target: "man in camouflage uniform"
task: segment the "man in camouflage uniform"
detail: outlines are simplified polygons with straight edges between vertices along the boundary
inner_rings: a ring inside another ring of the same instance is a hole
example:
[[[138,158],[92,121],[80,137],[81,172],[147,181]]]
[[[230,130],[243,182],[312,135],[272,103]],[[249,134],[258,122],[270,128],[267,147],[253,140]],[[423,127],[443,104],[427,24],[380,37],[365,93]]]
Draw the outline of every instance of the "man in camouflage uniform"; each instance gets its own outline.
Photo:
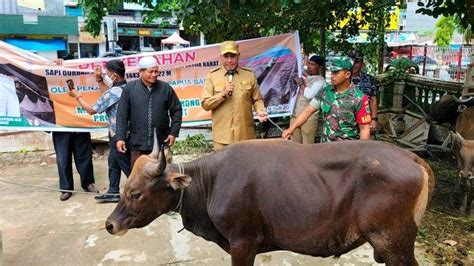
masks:
[[[282,137],[287,139],[290,138],[296,128],[300,127],[316,110],[321,110],[324,122],[321,142],[329,142],[341,140],[347,140],[358,139],[365,140],[370,139],[370,125],[371,121],[368,97],[365,95],[350,82],[352,63],[349,59],[335,59],[332,64],[331,69],[331,84],[323,88],[310,103],[310,105],[301,113],[290,127],[282,133]]]
[[[376,85],[375,80],[373,77],[363,70],[364,65],[363,54],[355,52],[350,55],[354,62],[352,72],[351,80],[355,87],[362,91],[366,95],[369,97],[369,103],[371,111],[371,119],[372,119],[370,127],[372,132],[375,132],[377,128],[377,122],[378,108],[377,95],[378,91]]]
[[[212,119],[212,134],[214,145],[214,150],[220,149],[227,145],[240,141],[250,139],[255,139],[256,135],[253,120],[253,113],[252,106],[256,113],[260,122],[266,121],[268,117],[255,75],[252,70],[238,65],[239,57],[238,45],[233,41],[226,41],[221,44],[221,57],[222,65],[210,71],[207,76],[203,90],[202,99],[202,106],[204,110],[211,111]]]

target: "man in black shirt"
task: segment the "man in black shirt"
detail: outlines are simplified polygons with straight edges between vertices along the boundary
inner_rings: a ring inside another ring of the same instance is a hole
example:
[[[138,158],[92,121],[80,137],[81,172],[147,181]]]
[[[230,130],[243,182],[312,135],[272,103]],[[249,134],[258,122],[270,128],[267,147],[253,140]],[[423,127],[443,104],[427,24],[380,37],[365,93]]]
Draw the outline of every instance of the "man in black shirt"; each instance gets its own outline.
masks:
[[[166,143],[172,145],[179,134],[182,120],[182,110],[180,102],[176,94],[170,85],[157,79],[159,72],[156,60],[152,57],[144,57],[139,60],[140,75],[140,79],[129,82],[124,89],[119,104],[117,116],[117,133],[116,137],[117,141],[116,145],[118,152],[125,152],[129,148],[131,152],[131,161],[132,169],[136,160],[140,155],[150,153],[153,146],[153,130],[156,129],[159,145]],[[129,134],[128,148],[125,143],[127,137],[127,131]]]

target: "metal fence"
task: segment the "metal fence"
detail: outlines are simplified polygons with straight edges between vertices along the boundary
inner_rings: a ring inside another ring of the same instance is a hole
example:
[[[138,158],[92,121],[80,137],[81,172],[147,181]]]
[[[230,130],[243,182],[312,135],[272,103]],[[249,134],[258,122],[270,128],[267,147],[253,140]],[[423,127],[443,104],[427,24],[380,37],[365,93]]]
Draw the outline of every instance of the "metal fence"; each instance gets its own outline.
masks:
[[[424,45],[426,46],[411,46],[409,50],[408,58],[418,64],[420,68],[420,74],[424,76],[449,81],[464,81],[467,69],[470,63],[472,47],[462,47],[455,49],[446,47],[430,46]]]

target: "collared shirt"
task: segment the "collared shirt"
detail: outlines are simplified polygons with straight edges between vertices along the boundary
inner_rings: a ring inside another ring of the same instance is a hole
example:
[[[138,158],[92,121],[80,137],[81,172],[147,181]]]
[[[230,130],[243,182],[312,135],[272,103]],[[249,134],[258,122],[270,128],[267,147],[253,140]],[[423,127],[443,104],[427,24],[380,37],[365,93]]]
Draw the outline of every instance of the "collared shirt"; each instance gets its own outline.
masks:
[[[304,97],[308,99],[309,100],[313,99],[316,95],[323,87],[327,85],[327,83],[325,79],[320,75],[312,75],[307,77],[305,81],[306,87],[304,91]]]
[[[317,109],[321,109],[322,114],[324,121],[321,142],[328,142],[340,140],[357,139],[359,138],[359,124],[368,124],[371,122],[370,109],[367,96],[363,94],[360,90],[356,88],[352,85],[342,93],[337,92],[332,85],[328,85],[322,89],[310,103],[310,105]]]
[[[306,89],[305,87],[304,92],[300,89],[299,89],[294,109],[292,115],[296,117],[306,108],[309,103],[323,87],[327,85],[327,84],[324,78],[320,75],[310,75],[305,80]],[[316,119],[316,114],[314,114],[312,119]]]
[[[221,93],[224,89],[228,79],[226,75],[227,71],[224,67],[219,67],[212,70],[208,73],[203,90],[202,99],[202,107],[206,110],[211,111],[212,121],[212,133],[214,141],[223,144],[229,144],[243,140],[256,138],[252,107],[257,112],[265,111],[265,108],[262,96],[260,92],[258,84],[254,74],[250,69],[239,66],[233,77],[232,81],[235,85],[232,96],[223,97]]]
[[[92,107],[97,113],[105,112],[107,116],[108,120],[109,130],[110,137],[114,137],[116,133],[116,120],[118,105],[118,103],[122,94],[123,88],[127,81],[119,81],[121,82],[114,83],[111,88],[105,91]]]
[[[360,71],[359,76],[353,76],[352,75],[351,80],[355,87],[362,91],[364,94],[370,97],[375,96],[378,94],[375,79],[370,75],[365,72],[361,72]]]
[[[122,93],[119,103],[117,115],[117,127],[116,140],[126,140],[128,131],[130,132],[129,141],[130,150],[135,151],[145,151],[152,150],[153,146],[153,129],[156,129],[159,144],[162,144],[169,134],[178,137],[182,120],[182,110],[180,102],[174,90],[168,83],[158,80],[149,89],[140,78],[126,84]]]

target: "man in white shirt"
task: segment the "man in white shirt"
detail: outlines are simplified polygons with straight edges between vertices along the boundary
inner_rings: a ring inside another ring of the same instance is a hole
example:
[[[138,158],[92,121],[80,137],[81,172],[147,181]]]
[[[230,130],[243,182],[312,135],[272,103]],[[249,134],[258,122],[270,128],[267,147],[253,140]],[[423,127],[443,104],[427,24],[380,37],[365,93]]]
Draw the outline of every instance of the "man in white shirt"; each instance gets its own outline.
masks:
[[[313,54],[308,60],[306,64],[307,68],[307,76],[303,76],[303,78],[296,78],[295,80],[299,86],[299,90],[294,110],[290,122],[291,125],[296,118],[307,106],[319,91],[322,88],[326,85],[326,81],[321,75],[321,69],[325,67],[325,60],[321,57]],[[304,124],[304,125],[294,131],[291,140],[298,143],[311,144],[315,142],[315,138],[318,120],[318,114],[316,111]]]
[[[0,116],[16,117],[20,117],[20,106],[18,97],[16,93],[15,80],[11,77],[0,74]]]

